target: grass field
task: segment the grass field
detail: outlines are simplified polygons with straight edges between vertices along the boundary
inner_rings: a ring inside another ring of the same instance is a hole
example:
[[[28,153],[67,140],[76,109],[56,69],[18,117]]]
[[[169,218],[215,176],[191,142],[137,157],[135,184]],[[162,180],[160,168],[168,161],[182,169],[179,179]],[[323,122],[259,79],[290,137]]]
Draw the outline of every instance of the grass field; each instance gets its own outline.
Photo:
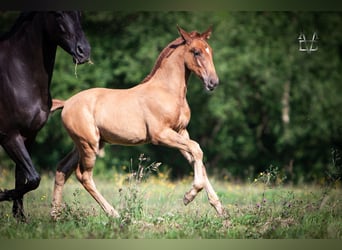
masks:
[[[192,203],[187,206],[182,205],[183,194],[190,189],[192,177],[188,177],[176,182],[169,181],[166,175],[162,173],[152,176],[140,182],[135,178],[127,179],[127,175],[116,174],[109,172],[105,175],[94,176],[99,190],[118,211],[122,217],[118,219],[108,218],[97,204],[76,180],[73,176],[67,183],[64,190],[64,197],[65,207],[58,221],[52,221],[49,215],[53,183],[53,175],[43,174],[40,188],[25,195],[25,205],[28,222],[24,223],[16,221],[11,214],[11,202],[0,202],[0,238],[5,239],[49,239],[72,238],[77,239],[92,238],[101,239],[108,238],[183,239],[194,239],[198,238],[217,239],[275,238],[279,239],[288,238],[326,238],[342,239],[342,196],[341,188],[337,182],[331,187],[323,187],[307,185],[295,186],[285,186],[278,184],[269,185],[266,173],[261,173],[255,180],[250,183],[239,184],[211,179],[212,183],[229,214],[225,219],[217,216],[213,208],[209,205],[205,192],[201,192]],[[13,187],[13,173],[3,169],[0,175],[0,189]]]

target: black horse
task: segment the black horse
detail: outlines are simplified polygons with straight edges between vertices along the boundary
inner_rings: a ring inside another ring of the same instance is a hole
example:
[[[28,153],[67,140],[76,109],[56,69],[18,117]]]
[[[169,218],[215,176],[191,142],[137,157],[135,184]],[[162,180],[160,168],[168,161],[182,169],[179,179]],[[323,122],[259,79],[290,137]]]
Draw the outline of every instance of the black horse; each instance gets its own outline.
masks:
[[[65,12],[56,11],[52,12],[30,12],[21,14],[10,31],[0,37],[0,143],[9,156],[16,163],[15,174],[15,188],[11,190],[0,190],[0,201],[13,201],[13,216],[25,220],[23,201],[24,194],[37,188],[40,182],[40,176],[33,165],[30,155],[30,149],[38,132],[46,122],[52,105],[50,88],[57,46],[61,47],[73,57],[74,63],[81,64],[90,60],[90,46],[85,36],[80,23],[81,14],[77,11]]]

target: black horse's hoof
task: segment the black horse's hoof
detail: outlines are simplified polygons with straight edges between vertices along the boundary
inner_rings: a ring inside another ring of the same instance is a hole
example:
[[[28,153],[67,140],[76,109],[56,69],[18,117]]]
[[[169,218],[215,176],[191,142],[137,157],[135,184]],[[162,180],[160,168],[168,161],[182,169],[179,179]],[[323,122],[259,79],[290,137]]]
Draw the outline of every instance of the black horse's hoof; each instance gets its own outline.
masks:
[[[12,211],[13,217],[17,219],[19,221],[23,222],[27,222],[27,219],[25,215],[23,205],[22,200],[15,200],[13,203]]]
[[[12,198],[10,192],[10,190],[4,189],[5,190],[0,190],[0,201],[9,201],[13,200],[10,198]]]

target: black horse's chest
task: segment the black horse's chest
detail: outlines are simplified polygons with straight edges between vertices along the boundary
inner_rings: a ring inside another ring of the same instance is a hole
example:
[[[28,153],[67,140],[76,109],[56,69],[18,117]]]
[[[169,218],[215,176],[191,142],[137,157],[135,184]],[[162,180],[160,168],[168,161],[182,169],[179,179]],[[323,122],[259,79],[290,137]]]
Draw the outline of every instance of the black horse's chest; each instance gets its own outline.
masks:
[[[26,88],[23,86],[19,87],[24,80],[27,87],[31,82],[31,86],[37,86],[37,80],[36,82],[28,76],[25,80],[17,78],[16,81],[9,82],[9,81],[2,82],[3,86],[0,90],[7,93],[1,93],[2,97],[0,101],[0,116],[4,118],[0,120],[0,131],[4,134],[9,134],[11,130],[18,130],[24,133],[36,133],[45,123],[49,114],[49,103],[50,95],[47,85],[44,89],[36,87]],[[5,83],[8,86],[18,85],[14,92],[13,88],[4,88]]]

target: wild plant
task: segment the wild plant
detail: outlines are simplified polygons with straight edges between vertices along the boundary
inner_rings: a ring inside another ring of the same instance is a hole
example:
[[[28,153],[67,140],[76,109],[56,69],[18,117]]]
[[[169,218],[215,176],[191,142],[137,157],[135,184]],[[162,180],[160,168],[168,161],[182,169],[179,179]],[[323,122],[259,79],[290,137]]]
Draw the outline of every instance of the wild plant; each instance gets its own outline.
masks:
[[[144,204],[145,200],[143,191],[140,184],[148,179],[154,172],[158,172],[158,169],[161,164],[160,162],[154,162],[150,163],[150,158],[146,157],[144,154],[140,154],[138,161],[138,166],[136,170],[133,167],[133,160],[131,159],[130,169],[129,167],[130,172],[127,178],[128,185],[126,187],[120,188],[120,203],[121,209],[120,213],[122,218],[122,223],[128,223],[142,218],[144,209]]]
[[[63,210],[62,208],[58,217],[58,221],[64,222],[67,221],[73,221],[77,226],[85,225],[90,214],[89,211],[81,206],[80,197],[81,191],[78,187],[72,194],[73,195],[73,199],[70,205],[67,201],[64,205],[63,203]]]

